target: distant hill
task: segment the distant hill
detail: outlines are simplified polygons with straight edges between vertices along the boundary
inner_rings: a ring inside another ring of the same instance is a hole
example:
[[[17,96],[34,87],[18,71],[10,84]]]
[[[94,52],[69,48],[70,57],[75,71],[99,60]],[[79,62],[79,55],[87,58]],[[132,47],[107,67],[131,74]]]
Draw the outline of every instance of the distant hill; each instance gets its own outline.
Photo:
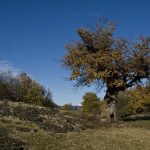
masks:
[[[81,111],[82,110],[82,106],[74,105],[76,106],[72,106],[73,108],[73,110]]]

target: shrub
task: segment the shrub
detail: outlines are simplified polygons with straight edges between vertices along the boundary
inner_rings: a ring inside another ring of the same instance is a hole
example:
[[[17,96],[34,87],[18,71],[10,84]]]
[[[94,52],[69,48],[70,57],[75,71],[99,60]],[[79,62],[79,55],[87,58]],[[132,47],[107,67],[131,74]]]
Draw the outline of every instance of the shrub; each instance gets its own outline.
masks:
[[[122,92],[118,94],[117,103],[116,108],[117,106],[117,113],[119,117],[124,117],[130,115],[145,113],[150,113],[150,93],[149,86],[144,87],[140,86],[137,87],[133,89],[131,89],[125,92]]]

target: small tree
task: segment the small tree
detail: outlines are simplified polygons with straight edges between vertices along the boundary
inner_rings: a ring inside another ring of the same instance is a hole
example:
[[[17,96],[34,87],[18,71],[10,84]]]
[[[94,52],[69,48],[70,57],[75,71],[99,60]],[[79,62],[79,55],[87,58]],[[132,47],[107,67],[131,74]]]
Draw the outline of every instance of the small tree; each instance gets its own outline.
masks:
[[[59,107],[53,102],[52,93],[50,90],[51,89],[48,89],[44,88],[44,97],[43,106],[54,108],[55,107]]]
[[[91,92],[87,92],[83,97],[82,107],[82,111],[86,113],[100,113],[100,100],[95,93]]]
[[[28,90],[26,95],[25,96],[26,102],[32,103],[37,105],[41,105],[42,106],[45,99],[44,96],[44,88],[39,84],[35,81],[32,81],[31,86]]]
[[[71,103],[67,104],[64,104],[61,109],[63,110],[67,110],[65,111],[69,110],[73,110],[73,107]]]
[[[0,70],[0,100],[7,99],[16,100],[18,95],[17,96],[18,91],[17,89],[18,81],[14,76],[11,71],[4,71]]]
[[[103,84],[106,88],[106,94],[104,98],[107,103],[107,107],[113,109],[108,116],[114,116],[115,121],[117,119],[115,113],[115,105],[117,96],[120,91],[124,91],[126,89],[142,82],[142,79],[150,79],[150,37],[141,37],[138,41],[133,44],[130,42],[122,38],[114,38],[115,25],[109,22],[107,23],[99,22],[96,27],[97,28],[92,29],[86,28],[81,28],[76,31],[79,36],[80,40],[65,46],[68,51],[64,58],[64,65],[71,70],[70,80],[76,80],[76,86],[85,86],[90,85],[97,82],[100,88]]]
[[[18,97],[19,101],[27,102],[30,100],[27,100],[27,95],[29,91],[30,87],[31,89],[32,83],[32,79],[30,78],[31,77],[26,74],[28,73],[22,72],[17,75],[17,80],[18,78],[19,83],[17,87],[18,87]]]

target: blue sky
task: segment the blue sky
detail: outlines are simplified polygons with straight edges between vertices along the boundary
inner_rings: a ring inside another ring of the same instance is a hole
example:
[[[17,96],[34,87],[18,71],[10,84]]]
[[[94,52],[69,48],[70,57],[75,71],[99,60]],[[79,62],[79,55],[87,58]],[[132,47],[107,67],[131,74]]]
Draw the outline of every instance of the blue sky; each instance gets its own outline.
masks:
[[[75,32],[77,28],[86,26],[87,27],[93,26],[100,17],[103,17],[114,21],[117,25],[116,36],[126,37],[131,40],[135,40],[138,35],[150,35],[150,0],[0,0],[0,68],[7,68],[13,70],[14,72],[25,71],[35,79],[47,87],[50,88],[53,94],[53,98],[56,103],[60,105],[71,102],[74,105],[78,105],[81,103],[83,94],[89,91],[94,91],[94,87],[86,88],[75,90],[72,85],[72,82],[64,80],[70,74],[60,65],[60,61],[66,52],[64,48],[64,45],[78,38]],[[100,97],[104,97],[104,90],[98,94]]]

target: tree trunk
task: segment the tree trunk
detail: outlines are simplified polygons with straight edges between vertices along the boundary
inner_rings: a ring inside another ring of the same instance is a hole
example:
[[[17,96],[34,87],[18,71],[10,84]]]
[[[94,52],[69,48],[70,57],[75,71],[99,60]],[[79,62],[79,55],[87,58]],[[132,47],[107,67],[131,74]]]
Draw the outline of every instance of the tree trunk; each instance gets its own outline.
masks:
[[[109,115],[109,119],[112,121],[117,122],[117,118],[116,109],[116,100],[113,101],[109,104],[107,105],[107,109],[110,109],[111,110],[109,114],[107,115]]]
[[[116,102],[114,101],[112,101],[108,104],[107,104],[104,110],[101,115],[101,119],[102,121],[113,122],[117,122],[116,107]]]
[[[106,86],[108,87],[106,93],[105,97],[104,98],[105,102],[106,100],[106,106],[104,111],[101,116],[102,120],[104,119],[102,118],[106,118],[104,120],[117,122],[116,106],[117,96],[120,91],[124,91],[127,87],[128,86],[123,85],[118,87],[114,86]]]
[[[115,93],[109,93],[108,89],[104,98],[105,102],[106,100],[106,105],[104,110],[101,115],[101,120],[104,121],[113,122],[117,122],[116,106],[116,104],[117,94]]]

